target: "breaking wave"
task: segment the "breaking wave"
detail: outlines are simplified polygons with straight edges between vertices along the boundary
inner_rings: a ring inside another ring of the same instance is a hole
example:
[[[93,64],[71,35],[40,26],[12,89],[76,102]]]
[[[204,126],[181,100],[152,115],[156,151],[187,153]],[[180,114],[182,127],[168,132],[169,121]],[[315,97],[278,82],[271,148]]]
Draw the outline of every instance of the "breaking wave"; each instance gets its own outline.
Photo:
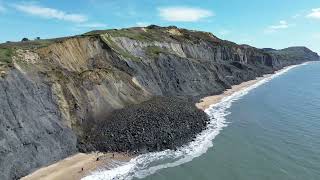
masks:
[[[228,123],[226,120],[226,116],[230,114],[228,110],[231,106],[233,102],[238,100],[247,94],[252,90],[300,65],[295,65],[286,68],[278,72],[259,81],[253,85],[236,92],[229,96],[223,98],[219,103],[212,105],[204,111],[210,116],[210,121],[206,130],[197,135],[194,141],[176,150],[169,150],[144,154],[138,156],[125,163],[116,163],[116,167],[109,170],[101,170],[94,172],[90,175],[82,179],[84,180],[99,180],[126,179],[130,180],[134,178],[140,179],[155,173],[156,172],[161,169],[173,167],[189,162],[207,152],[207,150],[213,146],[213,140]]]

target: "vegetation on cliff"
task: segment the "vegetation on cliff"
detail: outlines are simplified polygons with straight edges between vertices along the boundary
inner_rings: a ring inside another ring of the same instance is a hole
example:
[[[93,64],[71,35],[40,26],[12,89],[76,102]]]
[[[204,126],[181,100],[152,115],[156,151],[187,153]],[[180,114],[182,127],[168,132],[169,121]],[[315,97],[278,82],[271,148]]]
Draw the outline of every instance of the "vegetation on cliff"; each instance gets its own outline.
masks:
[[[19,42],[11,42],[0,44],[0,71],[7,75],[0,77],[0,99],[2,111],[0,117],[3,126],[0,126],[0,133],[5,137],[4,146],[0,146],[0,179],[10,179],[20,177],[28,173],[33,169],[50,163],[76,152],[76,141],[83,151],[97,150],[106,151],[151,151],[177,147],[187,142],[205,127],[205,118],[203,113],[195,110],[194,104],[187,101],[175,98],[193,99],[222,92],[231,86],[272,72],[286,66],[319,59],[318,55],[307,49],[298,47],[281,50],[264,50],[245,45],[240,45],[219,39],[211,33],[181,29],[173,26],[161,27],[152,25],[144,28],[131,28],[127,29],[95,31],[76,36],[56,39]],[[163,101],[147,101],[155,97],[171,97],[175,100]],[[87,127],[93,122],[97,123],[93,131],[88,131]],[[90,140],[97,140],[104,145],[92,144],[90,149]],[[151,132],[145,132],[140,130],[145,125]],[[143,142],[147,135],[147,143]],[[118,136],[112,137],[112,132]],[[195,116],[203,118],[196,119]]]

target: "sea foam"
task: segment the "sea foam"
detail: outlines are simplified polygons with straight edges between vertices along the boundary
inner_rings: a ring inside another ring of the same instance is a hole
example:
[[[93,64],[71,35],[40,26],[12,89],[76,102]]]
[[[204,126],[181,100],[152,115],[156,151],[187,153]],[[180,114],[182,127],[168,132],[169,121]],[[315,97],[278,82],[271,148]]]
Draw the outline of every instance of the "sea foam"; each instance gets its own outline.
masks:
[[[124,179],[129,180],[135,178],[141,179],[154,173],[161,169],[173,167],[189,162],[207,152],[207,150],[213,146],[213,140],[228,123],[226,120],[226,116],[230,114],[228,110],[231,106],[233,102],[238,100],[247,94],[252,90],[300,65],[294,65],[279,71],[272,75],[262,79],[253,85],[236,92],[229,96],[223,98],[219,103],[211,105],[205,112],[209,115],[210,121],[206,130],[197,135],[194,141],[176,150],[169,150],[144,154],[138,156],[130,160],[129,162],[121,164],[109,170],[100,170],[94,172],[88,176],[83,178],[83,180],[103,180]]]

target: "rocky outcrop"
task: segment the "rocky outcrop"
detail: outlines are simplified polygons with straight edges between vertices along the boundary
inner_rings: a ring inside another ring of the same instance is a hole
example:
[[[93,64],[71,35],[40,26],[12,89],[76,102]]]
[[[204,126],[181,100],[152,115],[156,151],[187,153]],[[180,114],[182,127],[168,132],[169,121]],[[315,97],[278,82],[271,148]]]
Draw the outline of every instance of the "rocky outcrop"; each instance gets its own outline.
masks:
[[[1,105],[0,120],[0,157],[1,179],[11,179],[27,174],[35,168],[48,164],[76,152],[76,141],[83,142],[88,136],[87,131],[90,124],[101,123],[101,119],[110,120],[109,115],[122,109],[145,102],[157,96],[168,97],[181,97],[191,99],[220,93],[231,86],[257,77],[267,73],[271,73],[285,66],[320,59],[317,54],[304,47],[298,47],[281,50],[265,49],[259,49],[245,45],[240,45],[219,39],[210,33],[181,29],[174,27],[165,27],[151,26],[144,28],[134,28],[118,30],[94,31],[79,36],[48,40],[41,40],[16,43],[0,44],[0,101]],[[190,132],[182,131],[189,134],[185,137],[190,137],[199,131]],[[106,151],[117,149],[105,147]],[[130,109],[123,112],[131,112]],[[124,113],[124,117],[130,116]]]
[[[142,153],[170,149],[174,149],[183,145],[191,141],[196,135],[206,128],[207,123],[209,119],[205,113],[194,106],[194,102],[172,97],[157,97],[145,102],[122,109],[114,111],[111,115],[99,117],[98,122],[94,123],[90,132],[87,132],[88,136],[80,145],[80,149],[86,152],[90,151],[111,152],[119,152]]]
[[[0,165],[1,169],[0,174],[0,179],[17,179],[34,169],[46,164],[59,160],[76,152],[76,136],[69,127],[68,129],[64,123],[66,120],[62,118],[61,113],[56,104],[49,85],[43,83],[37,80],[33,80],[23,74],[17,70],[11,70],[4,79],[0,79],[0,104],[1,108],[0,113]]]

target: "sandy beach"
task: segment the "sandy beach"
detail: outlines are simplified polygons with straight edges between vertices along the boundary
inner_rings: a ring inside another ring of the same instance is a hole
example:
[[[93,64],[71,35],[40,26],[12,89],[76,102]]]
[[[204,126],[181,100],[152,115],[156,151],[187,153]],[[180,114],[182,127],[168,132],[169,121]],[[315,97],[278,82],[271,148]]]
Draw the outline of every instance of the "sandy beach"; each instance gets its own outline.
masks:
[[[197,108],[198,108],[204,111],[205,110],[211,106],[209,105],[212,105],[218,103],[225,97],[229,96],[238,91],[242,90],[255,84],[260,81],[273,75],[279,72],[284,71],[293,66],[286,66],[288,67],[284,67],[284,68],[274,72],[273,74],[268,74],[264,75],[261,77],[257,77],[256,79],[244,82],[241,83],[237,85],[233,85],[230,89],[228,89],[221,94],[218,95],[208,96],[201,99],[200,99],[199,103],[196,103]]]
[[[116,153],[106,153],[108,154],[100,153],[93,153],[89,154],[79,153],[72,156],[57,162],[49,166],[41,168],[29,175],[22,178],[22,180],[64,180],[62,179],[71,180],[78,180],[88,175],[93,171],[97,170],[100,168],[107,168],[111,166],[115,161],[122,162],[126,162],[133,158],[128,156],[128,155]]]
[[[69,157],[49,166],[40,169],[27,176],[22,178],[22,180],[36,180],[40,179],[45,180],[58,180],[63,179],[74,180],[78,180],[84,177],[94,171],[102,167],[107,168],[111,166],[114,161],[126,162],[133,158],[123,154],[114,153],[114,158],[112,153],[105,154],[101,153],[95,153],[89,154],[79,153],[75,155],[70,157]],[[247,81],[242,83],[238,85],[234,85],[231,89],[228,89],[219,95],[210,96],[202,98],[199,103],[196,103],[196,105],[199,109],[203,110],[207,109],[211,105],[220,102],[224,97],[229,96],[236,92],[248,87],[272,75],[273,74],[269,74],[259,77],[254,80]]]
[[[209,96],[203,98],[198,102],[200,103],[196,103],[197,108],[198,108],[204,111],[205,110],[211,106],[209,105],[212,105],[218,103],[225,97],[229,96],[238,91],[242,90],[255,84],[260,81],[273,75],[281,71],[283,71],[291,67],[292,66],[289,66],[274,72],[273,74],[267,74],[250,81],[243,82],[237,85],[233,85],[230,89],[228,89],[221,94],[217,95]]]
[[[221,94],[219,95],[208,96],[201,99],[199,103],[196,103],[196,105],[199,109],[204,110],[210,107],[210,105],[218,103],[225,97],[232,95],[234,93],[250,86],[253,85],[263,79],[272,75],[273,74],[269,74],[267,75],[262,76],[264,77],[259,77],[253,80],[248,81],[241,83],[242,84],[232,86],[231,89],[228,89]]]

